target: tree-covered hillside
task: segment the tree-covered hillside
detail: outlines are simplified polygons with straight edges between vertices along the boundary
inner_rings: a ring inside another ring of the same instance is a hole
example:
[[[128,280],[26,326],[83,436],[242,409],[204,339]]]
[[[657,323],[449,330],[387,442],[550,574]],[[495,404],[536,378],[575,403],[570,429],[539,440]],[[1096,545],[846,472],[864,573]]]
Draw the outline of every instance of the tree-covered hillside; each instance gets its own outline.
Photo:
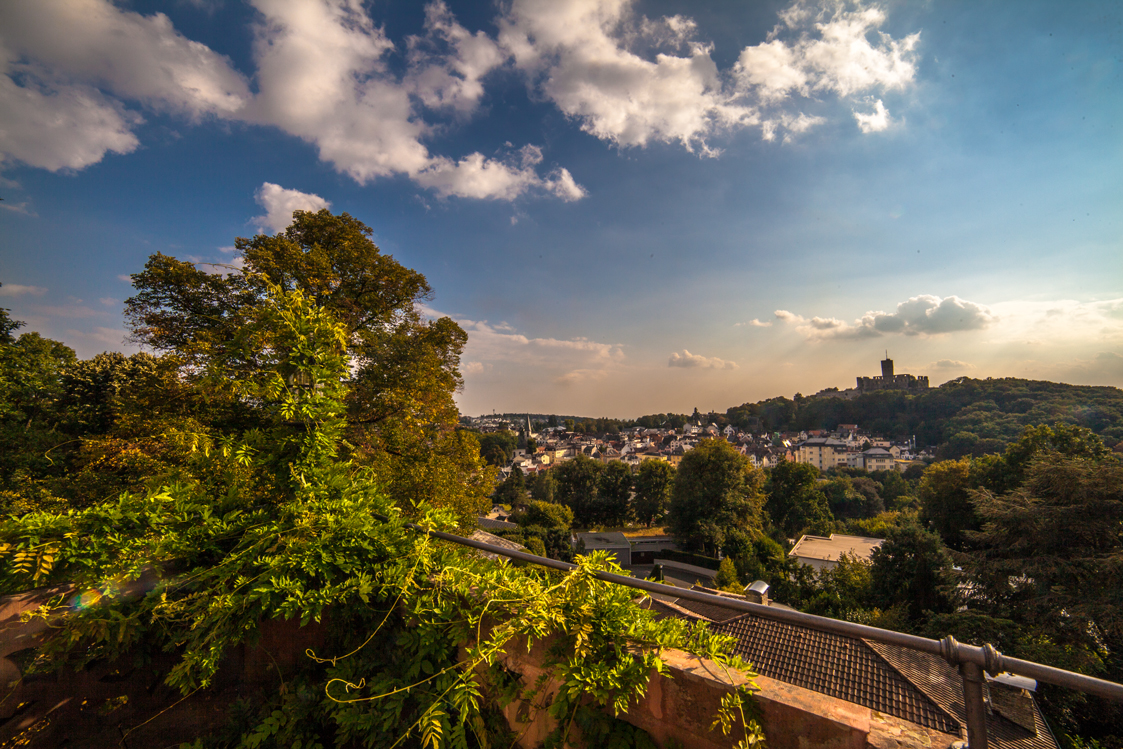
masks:
[[[851,399],[825,396],[777,398],[727,409],[725,421],[741,428],[760,428],[767,431],[790,431],[806,429],[834,429],[839,423],[857,424],[865,431],[891,438],[905,438],[915,435],[918,445],[948,445],[949,456],[990,453],[1017,439],[1027,425],[1061,422],[1085,427],[1100,435],[1109,446],[1123,440],[1123,390],[1112,387],[1081,386],[1013,378],[989,379],[959,378],[915,396],[901,391],[874,392]]]

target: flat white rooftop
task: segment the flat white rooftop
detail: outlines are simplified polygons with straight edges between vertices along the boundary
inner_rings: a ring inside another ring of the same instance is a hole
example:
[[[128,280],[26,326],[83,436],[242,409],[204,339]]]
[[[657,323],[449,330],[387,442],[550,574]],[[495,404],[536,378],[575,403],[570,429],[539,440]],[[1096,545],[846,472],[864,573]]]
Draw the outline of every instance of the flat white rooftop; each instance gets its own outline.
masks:
[[[789,557],[835,562],[839,560],[844,553],[861,560],[869,561],[874,549],[882,544],[883,539],[834,534],[829,537],[806,535],[802,536],[790,552]]]

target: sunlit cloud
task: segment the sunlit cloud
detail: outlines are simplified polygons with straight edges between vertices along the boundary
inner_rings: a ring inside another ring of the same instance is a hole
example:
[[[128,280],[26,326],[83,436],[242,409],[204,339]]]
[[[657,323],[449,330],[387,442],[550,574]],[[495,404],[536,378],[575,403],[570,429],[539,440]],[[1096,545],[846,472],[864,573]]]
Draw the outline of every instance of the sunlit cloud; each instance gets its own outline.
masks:
[[[886,335],[931,336],[982,329],[991,326],[998,318],[987,307],[952,296],[942,298],[932,295],[920,295],[898,304],[895,312],[873,311],[867,312],[852,324],[833,317],[807,317],[785,310],[776,310],[775,317],[783,322],[794,325],[796,330],[812,340],[877,338]]]
[[[5,283],[0,286],[0,297],[8,297],[29,296],[38,297],[42,296],[47,292],[47,288],[36,286]]]
[[[255,201],[265,209],[265,215],[254,217],[250,221],[262,230],[268,230],[274,233],[281,232],[291,224],[294,210],[317,211],[331,208],[331,203],[317,195],[284,188],[274,183],[264,182],[255,194]],[[234,248],[220,248],[223,253]]]
[[[694,354],[685,349],[680,353],[672,353],[668,361],[668,367],[694,368],[717,369],[735,369],[739,367],[735,362],[729,361],[716,357],[707,357]]]

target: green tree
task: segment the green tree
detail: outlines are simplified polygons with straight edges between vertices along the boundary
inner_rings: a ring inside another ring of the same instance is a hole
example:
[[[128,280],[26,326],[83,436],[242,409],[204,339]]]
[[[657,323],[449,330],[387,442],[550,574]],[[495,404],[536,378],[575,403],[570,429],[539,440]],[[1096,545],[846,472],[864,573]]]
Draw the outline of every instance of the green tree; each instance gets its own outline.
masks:
[[[832,520],[827,498],[819,486],[819,471],[811,464],[784,461],[769,471],[766,508],[771,521],[789,537],[795,538],[804,533],[818,533],[829,532]],[[851,488],[843,484],[842,490]]]
[[[573,524],[574,516],[572,510],[564,505],[550,502],[538,501],[532,501],[522,513],[514,516],[520,525],[535,526],[564,531],[569,531]]]
[[[550,502],[555,502],[555,494],[556,484],[552,470],[547,470],[543,471],[538,471],[532,479],[529,486],[529,491],[532,498],[539,501]]]
[[[478,436],[481,456],[492,466],[504,466],[509,463],[514,454],[517,444],[517,436],[509,431],[483,433]]]
[[[457,365],[467,334],[450,318],[427,320],[420,305],[432,294],[424,276],[399,264],[370,241],[371,229],[345,213],[337,217],[324,209],[316,213],[297,211],[284,233],[235,239],[243,270],[223,276],[209,274],[188,263],[161,254],[151,255],[142,272],[132,275],[136,293],[126,301],[126,315],[136,340],[160,352],[172,352],[182,363],[181,375],[189,378],[220,363],[229,382],[252,375],[262,367],[256,348],[247,346],[239,334],[267,300],[271,288],[300,292],[340,323],[354,356],[347,397],[347,439],[356,456],[375,469],[405,507],[452,502],[462,522],[469,522],[485,507],[491,474],[472,451],[479,446],[475,438],[454,435],[458,414],[452,396],[462,382]]]
[[[669,506],[675,473],[674,467],[668,462],[649,458],[640,463],[635,478],[635,494],[633,510],[637,520],[650,527],[652,523],[661,519]]]
[[[744,589],[740,582],[736,566],[733,559],[727,555],[722,560],[714,580],[714,584],[717,589],[738,594],[744,593]]]
[[[970,557],[970,575],[983,587],[985,604],[1062,642],[1070,642],[1094,650],[1101,637],[1116,647],[1123,645],[1123,532],[1123,466],[1113,456],[1075,457],[1056,450],[1043,454],[1027,467],[1025,485],[1001,496],[983,489],[972,493],[972,500],[983,522],[983,529],[976,537],[977,550]]]
[[[506,479],[497,486],[494,495],[496,502],[514,507],[525,503],[528,495],[525,486],[525,478],[519,466],[515,465]]]
[[[597,509],[599,477],[602,469],[602,464],[584,455],[578,455],[573,459],[564,461],[552,470],[556,484],[555,498],[573,511],[575,524],[579,527],[589,527],[598,523]]]
[[[978,530],[980,523],[969,493],[974,486],[973,465],[970,459],[965,459],[935,463],[926,469],[921,479],[919,489],[920,509],[920,521],[933,530],[953,549],[962,549],[966,539],[965,532]]]
[[[756,469],[725,440],[705,439],[684,455],[675,475],[669,517],[671,532],[684,546],[716,553],[731,536],[738,534],[756,535],[761,529],[763,473]]]
[[[897,527],[890,531],[888,537],[871,555],[871,595],[878,608],[887,609],[899,605],[907,608],[910,619],[920,622],[925,612],[945,613],[951,610],[951,598],[947,588],[952,584],[952,560],[939,535],[910,524]]]
[[[631,471],[628,465],[620,461],[611,461],[602,468],[598,479],[597,498],[597,523],[608,526],[621,526],[627,523],[630,507],[630,500],[633,481]]]

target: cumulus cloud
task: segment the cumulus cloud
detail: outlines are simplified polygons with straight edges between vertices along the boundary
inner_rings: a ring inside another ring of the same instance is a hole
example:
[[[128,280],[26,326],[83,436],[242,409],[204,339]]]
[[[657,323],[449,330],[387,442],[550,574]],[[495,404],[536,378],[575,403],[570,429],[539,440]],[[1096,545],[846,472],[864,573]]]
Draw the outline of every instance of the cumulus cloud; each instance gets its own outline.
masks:
[[[892,122],[887,110],[882,101],[878,99],[875,104],[873,112],[869,113],[853,112],[855,118],[861,131],[865,133],[879,132],[888,128]]]
[[[146,16],[119,8],[107,0],[45,0],[0,5],[0,161],[16,161],[51,170],[80,169],[100,161],[107,153],[129,153],[140,145],[134,131],[143,120],[124,103],[185,114],[194,120],[207,116],[277,127],[316,146],[321,158],[361,183],[401,173],[442,196],[510,200],[531,192],[575,201],[586,194],[566,169],[556,168],[541,174],[517,152],[494,158],[475,153],[459,158],[431,154],[423,141],[441,129],[427,114],[469,117],[480,105],[485,77],[508,57],[486,33],[467,31],[440,0],[426,7],[425,35],[407,39],[404,70],[393,63],[399,50],[359,4],[350,0],[252,1],[260,16],[254,27],[255,94],[227,58],[181,35],[163,13]]]
[[[755,318],[751,320],[746,322],[740,322],[735,324],[735,327],[749,326],[752,327],[771,327],[772,323],[770,322],[765,322]]]
[[[47,288],[35,286],[5,283],[0,286],[0,296],[12,297],[19,296],[42,296],[47,292]]]
[[[104,88],[115,95],[189,113],[196,116],[210,113],[228,115],[241,109],[251,97],[247,82],[225,57],[177,32],[166,15],[159,13],[149,16],[121,9],[106,0],[38,0],[33,3],[5,3],[0,6],[0,20],[5,46],[20,56],[30,57],[49,70],[51,75]]]
[[[500,18],[499,42],[511,53],[517,67],[527,74],[533,86],[592,135],[620,146],[642,146],[651,141],[675,142],[710,153],[704,139],[719,128],[756,122],[754,110],[736,102],[733,94],[726,90],[708,45],[688,40],[694,29],[693,22],[678,16],[658,23],[635,17],[629,0],[515,0]],[[681,53],[661,52],[646,57],[630,47],[642,47],[644,43],[685,47]]]
[[[712,57],[712,45],[697,38],[694,20],[679,15],[652,20],[636,14],[632,0],[514,0],[499,19],[499,41],[530,80],[532,87],[577,121],[586,132],[619,146],[643,146],[652,141],[680,144],[709,156],[719,154],[706,140],[718,132],[757,126],[768,141],[783,133],[785,141],[826,121],[824,117],[801,111],[826,94],[846,99],[907,87],[914,81],[918,33],[898,40],[879,30],[885,21],[885,12],[858,2],[834,2],[821,9],[801,1],[786,10],[765,42],[744,48],[731,70],[720,71]],[[885,128],[890,120],[882,102],[868,120],[858,120],[863,133]]]
[[[587,194],[568,170],[527,161],[525,148],[496,153],[433,154],[425,143],[481,109],[489,74],[511,64],[525,75],[536,96],[549,100],[593,136],[624,148],[654,142],[676,143],[709,157],[721,152],[707,142],[718,133],[758,126],[763,138],[788,141],[828,120],[807,108],[823,108],[829,96],[849,103],[860,131],[875,132],[892,124],[885,103],[878,97],[872,113],[855,109],[876,95],[913,85],[918,33],[897,40],[882,31],[885,13],[858,0],[836,0],[821,8],[801,0],[786,10],[766,40],[743,49],[733,67],[721,71],[692,19],[679,15],[650,19],[636,13],[634,0],[513,0],[497,17],[498,37],[464,28],[442,0],[427,4],[423,32],[396,44],[356,0],[250,0],[258,15],[253,27],[254,84],[223,55],[183,36],[161,12],[146,17],[105,0],[43,0],[0,4],[0,161],[18,161],[48,170],[81,169],[111,153],[126,154],[140,146],[134,131],[143,119],[125,104],[180,113],[194,120],[211,117],[276,127],[317,147],[320,158],[360,183],[400,174],[443,197],[510,200],[532,193],[576,201]]]
[[[268,230],[274,233],[281,232],[291,224],[294,210],[317,211],[330,208],[332,203],[317,195],[284,188],[274,183],[265,182],[255,193],[255,200],[266,211],[265,215],[255,217],[250,220],[262,230]],[[228,248],[219,248],[225,252]]]
[[[693,354],[687,350],[685,348],[681,354],[676,352],[671,355],[668,361],[668,367],[697,368],[720,369],[737,369],[738,365],[734,362],[725,360],[715,357],[707,357]]]
[[[389,61],[395,45],[359,4],[332,0],[317,0],[298,4],[256,0],[253,4],[265,19],[257,25],[255,46],[260,92],[252,104],[250,118],[273,125],[316,145],[322,158],[360,183],[401,173],[444,197],[510,200],[534,190],[574,200],[584,194],[566,170],[560,170],[544,178],[536,172],[537,162],[528,163],[523,150],[498,159],[475,152],[459,159],[431,154],[423,141],[436,130],[418,109],[452,110],[462,117],[476,109],[483,94],[481,79],[505,59],[493,42],[481,33],[469,34],[441,2],[428,5],[425,37],[410,38],[407,72],[397,73]]]
[[[32,80],[20,87],[10,76],[11,67],[3,58],[5,52],[0,48],[0,163],[15,161],[54,172],[66,169],[80,169],[99,162],[107,152],[122,154],[134,151],[140,143],[131,130],[140,120],[92,87],[72,84],[58,85],[48,88]]]
[[[927,365],[926,369],[933,370],[968,370],[975,369],[974,365],[963,361],[948,359],[940,359]]]
[[[920,295],[898,304],[895,312],[870,311],[851,324],[836,318],[813,317],[807,318],[786,310],[777,310],[774,315],[784,322],[795,325],[797,330],[812,339],[844,338],[848,339],[873,338],[888,334],[918,335],[927,336],[982,329],[994,324],[998,318],[987,307],[952,296],[942,298],[932,295]]]

